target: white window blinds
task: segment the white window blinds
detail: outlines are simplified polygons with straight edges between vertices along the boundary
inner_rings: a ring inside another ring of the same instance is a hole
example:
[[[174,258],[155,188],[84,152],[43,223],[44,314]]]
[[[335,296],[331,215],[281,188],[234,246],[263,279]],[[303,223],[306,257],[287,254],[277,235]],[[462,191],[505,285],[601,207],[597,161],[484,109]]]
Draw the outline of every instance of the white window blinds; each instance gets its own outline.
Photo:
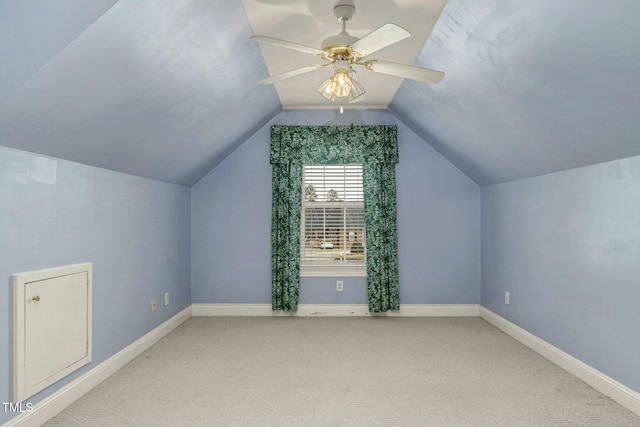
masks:
[[[362,165],[354,164],[352,165],[304,165],[303,174],[303,191],[301,227],[301,252],[300,263],[302,276],[366,276],[366,256],[363,181]]]

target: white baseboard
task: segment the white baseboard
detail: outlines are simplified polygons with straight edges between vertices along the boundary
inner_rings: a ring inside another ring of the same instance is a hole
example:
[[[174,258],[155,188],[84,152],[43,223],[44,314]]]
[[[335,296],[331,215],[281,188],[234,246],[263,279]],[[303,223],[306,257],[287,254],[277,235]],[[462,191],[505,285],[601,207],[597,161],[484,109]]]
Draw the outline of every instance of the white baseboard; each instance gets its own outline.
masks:
[[[271,304],[213,304],[193,303],[192,308],[192,316],[284,316],[319,317],[324,316],[328,317],[347,316],[367,316],[372,315],[369,311],[367,304],[299,304],[297,312],[292,313],[288,312],[273,311]],[[430,317],[478,317],[480,305],[474,304],[446,305],[432,304],[402,304],[399,311],[373,314],[377,316],[402,317],[415,317],[419,316]]]
[[[586,383],[595,389],[608,396],[621,405],[640,416],[640,394],[579,360],[496,314],[481,306],[480,311],[480,317],[503,331],[512,337]]]
[[[16,427],[39,426],[43,424],[124,366],[181,324],[191,317],[191,306],[189,306],[133,343],[54,393],[41,401],[33,405],[33,411],[24,413],[3,424],[2,427]]]

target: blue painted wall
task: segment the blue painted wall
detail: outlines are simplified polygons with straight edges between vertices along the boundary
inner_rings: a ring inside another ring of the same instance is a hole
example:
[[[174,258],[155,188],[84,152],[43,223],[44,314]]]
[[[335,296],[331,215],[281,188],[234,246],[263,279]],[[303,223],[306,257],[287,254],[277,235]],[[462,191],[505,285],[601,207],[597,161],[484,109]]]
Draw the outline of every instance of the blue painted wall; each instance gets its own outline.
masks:
[[[35,403],[127,346],[186,307],[190,304],[190,189],[56,159],[0,147],[0,276],[5,284],[0,289],[0,402],[11,401],[12,363],[11,330],[12,318],[10,276],[16,273],[88,261],[93,262],[93,363],[27,400]],[[13,415],[0,410],[0,425],[9,420]],[[150,301],[153,296],[159,301],[156,313],[150,312]],[[163,294],[170,291],[171,303],[166,308],[163,304]]]
[[[401,304],[449,304],[480,303],[480,188],[390,113],[381,110],[347,111],[342,115],[330,110],[284,110],[264,126],[192,188],[192,299],[194,303],[271,303],[270,279],[271,169],[269,162],[270,125],[306,125],[389,124],[398,126],[400,161],[396,168],[397,179],[400,298]],[[367,304],[366,278],[348,278],[344,279],[344,292],[335,292],[335,281],[339,278],[301,278],[300,304]]]
[[[640,335],[638,331],[640,320],[640,156],[482,188],[482,305],[611,377],[636,390],[640,390]],[[510,291],[510,305],[504,304],[504,291]]]

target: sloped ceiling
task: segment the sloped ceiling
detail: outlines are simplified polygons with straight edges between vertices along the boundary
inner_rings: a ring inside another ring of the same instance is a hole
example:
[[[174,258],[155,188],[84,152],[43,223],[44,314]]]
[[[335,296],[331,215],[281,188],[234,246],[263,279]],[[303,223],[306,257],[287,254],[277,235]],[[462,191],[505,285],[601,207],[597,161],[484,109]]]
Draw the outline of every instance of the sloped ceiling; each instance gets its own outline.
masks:
[[[254,84],[266,71],[257,45],[247,39],[252,35],[241,1],[211,0],[173,1],[123,0],[117,2],[93,22],[76,37],[65,46],[60,42],[58,53],[0,102],[0,144],[163,181],[191,186],[281,109],[273,88]],[[66,30],[63,24],[42,29],[30,15],[37,12],[38,7],[25,11],[26,17],[3,17],[13,29],[13,39],[31,38],[46,39]],[[66,1],[68,7],[90,8],[84,0]],[[13,65],[9,58],[1,58],[0,63]],[[74,17],[61,13],[63,21]],[[3,45],[11,42],[0,36]]]
[[[397,116],[480,185],[499,183],[616,159],[640,155],[640,30],[637,19],[640,14],[640,2],[632,0],[561,0],[522,1],[518,0],[450,0],[432,34],[417,60],[417,64],[434,64],[448,73],[440,85],[425,85],[406,80],[389,107]]]
[[[0,5],[0,145],[43,154],[182,185],[192,185],[283,108],[273,87],[254,84],[268,74],[258,44],[247,40],[253,33],[241,0],[187,0],[164,2],[148,0],[1,0]],[[414,65],[446,71],[445,78],[438,86],[404,80],[388,109],[480,185],[487,185],[640,154],[640,49],[639,2],[635,0],[547,0],[524,2],[520,0],[449,0]],[[262,6],[284,7],[300,0],[261,0]],[[402,12],[403,1],[381,0]],[[367,0],[354,1],[358,9],[367,8]],[[388,21],[381,15],[374,29]]]

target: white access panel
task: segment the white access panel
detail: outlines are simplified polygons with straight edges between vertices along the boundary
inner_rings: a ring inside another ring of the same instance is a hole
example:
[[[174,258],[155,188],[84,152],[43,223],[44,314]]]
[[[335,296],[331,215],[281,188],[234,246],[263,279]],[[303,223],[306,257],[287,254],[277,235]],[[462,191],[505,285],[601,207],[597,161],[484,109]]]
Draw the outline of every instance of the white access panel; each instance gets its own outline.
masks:
[[[13,293],[14,297],[13,324],[13,402],[20,402],[52,384],[72,372],[91,361],[92,337],[92,263],[85,263],[17,274],[13,276]]]

